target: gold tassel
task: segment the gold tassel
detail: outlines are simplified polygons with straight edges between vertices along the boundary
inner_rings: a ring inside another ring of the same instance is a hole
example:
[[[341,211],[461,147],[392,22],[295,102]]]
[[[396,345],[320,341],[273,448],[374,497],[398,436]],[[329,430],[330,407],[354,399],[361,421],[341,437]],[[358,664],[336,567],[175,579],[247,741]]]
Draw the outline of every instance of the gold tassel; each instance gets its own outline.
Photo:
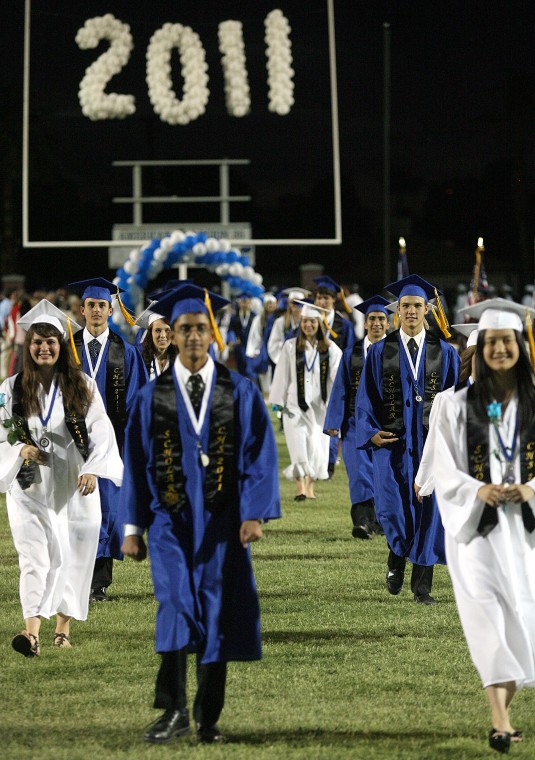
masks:
[[[397,312],[394,312],[393,315],[393,326],[394,330],[398,330],[400,325],[400,321],[399,316]]]
[[[351,308],[347,303],[343,289],[341,289],[339,295],[341,301],[344,308],[347,313],[348,314],[352,314],[352,310]]]
[[[213,312],[208,290],[206,288],[204,289],[205,295],[204,302],[208,310],[209,318],[212,329],[214,333],[214,337],[218,347],[219,351],[224,351],[225,345],[216,322]]]
[[[448,321],[439,297],[437,289],[435,287],[434,292],[437,305],[436,308],[432,305],[431,305],[433,313],[438,324],[445,338],[451,338],[451,334],[448,329],[449,326]]]
[[[67,326],[69,335],[69,339],[71,348],[75,361],[77,365],[81,365],[81,361],[80,359],[75,345],[73,331],[72,333],[71,319],[67,314]]]
[[[334,339],[335,339],[339,336],[338,335],[329,325],[325,316],[323,316],[323,322],[327,330]]]
[[[117,300],[119,304],[120,309],[128,325],[131,327],[135,326],[136,320],[127,310],[122,302],[120,295],[119,288],[117,288]]]
[[[526,329],[528,340],[530,356],[532,367],[535,372],[535,341],[533,333],[532,325],[532,321],[530,315],[529,309],[526,309]]]

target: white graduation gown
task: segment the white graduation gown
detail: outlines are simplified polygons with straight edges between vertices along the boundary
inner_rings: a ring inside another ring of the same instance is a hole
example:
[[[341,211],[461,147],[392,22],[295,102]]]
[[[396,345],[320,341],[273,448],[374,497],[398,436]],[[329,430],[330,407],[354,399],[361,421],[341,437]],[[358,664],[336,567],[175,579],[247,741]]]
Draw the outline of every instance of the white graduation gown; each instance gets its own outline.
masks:
[[[485,686],[514,680],[518,689],[524,686],[535,687],[535,531],[530,534],[524,528],[520,504],[508,503],[498,510],[498,525],[484,538],[476,531],[485,505],[476,495],[482,483],[468,475],[466,431],[466,388],[453,394],[443,394],[436,417],[433,466],[436,496],[445,531],[447,561],[461,621],[472,659]],[[506,446],[510,444],[513,438],[518,402],[514,399],[507,405],[500,431]],[[491,456],[490,471],[492,483],[501,483],[503,466],[495,456]],[[499,448],[495,429],[489,424],[490,452]],[[518,453],[514,461],[516,483],[520,482],[520,463]],[[535,510],[535,497],[528,502],[531,509]],[[535,478],[527,484],[535,489]]]
[[[89,455],[85,464],[65,424],[62,395],[59,387],[48,427],[48,463],[37,467],[34,483],[24,491],[15,478],[24,460],[20,456],[21,442],[10,445],[7,441],[8,430],[0,425],[0,491],[5,492],[10,528],[19,558],[20,576],[20,595],[24,619],[38,616],[48,618],[59,612],[83,621],[87,618],[90,587],[99,538],[101,512],[98,486],[93,494],[82,496],[77,489],[79,475],[87,473],[112,480],[119,487],[122,481],[122,464],[113,430],[95,382],[84,376],[93,393],[93,398],[85,417],[89,441]],[[15,378],[11,376],[0,385],[0,394],[5,394],[5,407],[0,408],[0,421],[11,418],[12,391]],[[38,415],[28,418],[30,434],[36,443],[42,436],[43,427]],[[54,385],[47,396],[43,391],[40,399],[42,416],[49,409]]]
[[[333,343],[329,341],[329,371],[327,381],[327,400],[323,403],[321,395],[319,354],[314,362],[316,348],[307,343],[305,351],[306,362],[309,367],[313,364],[312,372],[305,369],[305,400],[309,407],[305,412],[298,406],[296,360],[296,338],[284,342],[274,374],[269,398],[269,402],[283,407],[284,423],[284,432],[291,461],[291,465],[284,470],[285,477],[291,479],[308,476],[315,480],[328,479],[328,466],[330,437],[322,432],[327,405],[342,354],[341,350]]]

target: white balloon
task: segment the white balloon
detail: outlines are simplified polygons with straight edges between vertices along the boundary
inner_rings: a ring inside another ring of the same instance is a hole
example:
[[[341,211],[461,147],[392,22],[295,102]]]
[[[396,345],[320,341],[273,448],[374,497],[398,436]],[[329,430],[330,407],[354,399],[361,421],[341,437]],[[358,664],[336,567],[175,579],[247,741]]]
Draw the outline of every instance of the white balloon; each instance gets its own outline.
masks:
[[[168,251],[164,250],[163,251],[161,247],[155,250],[153,256],[154,260],[158,262],[163,262],[167,259],[168,255]]]
[[[229,264],[221,264],[216,267],[216,274],[217,274],[221,277],[226,276],[229,272]]]
[[[224,238],[219,241],[219,246],[221,251],[224,252],[228,252],[231,250],[232,246],[229,240]]]
[[[236,263],[231,264],[229,268],[229,272],[231,276],[233,276],[238,277],[242,275],[243,271],[243,265],[238,262],[234,262]]]
[[[204,243],[200,242],[199,242],[194,245],[192,249],[193,253],[196,257],[204,255],[207,251],[207,249]]]
[[[132,272],[132,262],[129,260],[127,260],[123,265],[123,270],[129,274]]]
[[[216,238],[210,237],[206,240],[206,241],[205,245],[208,252],[218,252],[220,249],[219,242]]]

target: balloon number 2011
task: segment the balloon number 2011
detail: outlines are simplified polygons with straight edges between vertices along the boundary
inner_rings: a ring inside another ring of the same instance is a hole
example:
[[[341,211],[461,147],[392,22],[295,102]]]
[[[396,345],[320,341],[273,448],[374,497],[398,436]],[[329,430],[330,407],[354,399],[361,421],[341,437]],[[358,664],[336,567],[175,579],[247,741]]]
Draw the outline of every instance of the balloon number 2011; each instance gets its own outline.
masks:
[[[209,99],[208,74],[205,52],[199,36],[190,27],[179,24],[166,23],[152,35],[146,53],[146,76],[149,98],[155,112],[163,122],[172,125],[185,125],[204,114]],[[106,39],[111,45],[86,70],[79,87],[79,99],[83,115],[94,121],[126,118],[136,112],[135,97],[128,94],[106,93],[105,89],[112,77],[119,73],[129,61],[134,45],[129,25],[109,14],[88,19],[78,31],[75,40],[81,50],[96,48],[101,40]],[[268,110],[281,116],[289,114],[294,102],[294,86],[289,22],[280,9],[270,11],[264,20],[268,81]],[[226,109],[230,115],[236,117],[246,116],[251,111],[251,103],[242,26],[240,21],[229,20],[219,23],[218,30],[219,48],[224,79]],[[183,86],[182,98],[178,98],[173,88],[171,76],[171,55],[175,47],[179,53]]]

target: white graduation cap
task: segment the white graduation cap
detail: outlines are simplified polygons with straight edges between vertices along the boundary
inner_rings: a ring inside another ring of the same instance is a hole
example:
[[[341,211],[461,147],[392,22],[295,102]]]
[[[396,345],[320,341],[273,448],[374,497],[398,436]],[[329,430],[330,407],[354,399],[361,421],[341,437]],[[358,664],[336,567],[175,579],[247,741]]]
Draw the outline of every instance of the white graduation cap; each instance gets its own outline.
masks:
[[[476,345],[478,336],[479,328],[479,323],[463,323],[459,324],[455,324],[450,326],[463,335],[468,339],[466,346],[467,348]]]
[[[136,319],[136,325],[145,330],[147,330],[153,323],[159,319],[163,320],[168,322],[168,318],[156,312],[151,309],[152,306],[158,302],[152,300],[150,304]]]
[[[46,299],[42,299],[24,315],[18,319],[17,324],[27,332],[31,325],[42,324],[50,324],[57,328],[66,339],[70,336],[69,323],[72,328],[79,330],[83,328],[79,325],[60,309]]]
[[[302,305],[300,316],[302,320],[302,318],[314,318],[319,319],[323,321],[325,317],[329,312],[329,310],[318,306],[310,302],[298,299],[294,299],[295,302]]]
[[[465,314],[471,318],[479,319],[478,330],[495,329],[512,329],[522,333],[523,329],[523,320],[529,315],[530,320],[534,318],[535,314],[535,309],[503,298],[490,299],[459,309],[459,313]]]
[[[282,295],[286,295],[288,301],[301,301],[309,295],[310,295],[310,291],[302,288],[294,287],[290,287],[292,288],[287,288],[281,291]]]

